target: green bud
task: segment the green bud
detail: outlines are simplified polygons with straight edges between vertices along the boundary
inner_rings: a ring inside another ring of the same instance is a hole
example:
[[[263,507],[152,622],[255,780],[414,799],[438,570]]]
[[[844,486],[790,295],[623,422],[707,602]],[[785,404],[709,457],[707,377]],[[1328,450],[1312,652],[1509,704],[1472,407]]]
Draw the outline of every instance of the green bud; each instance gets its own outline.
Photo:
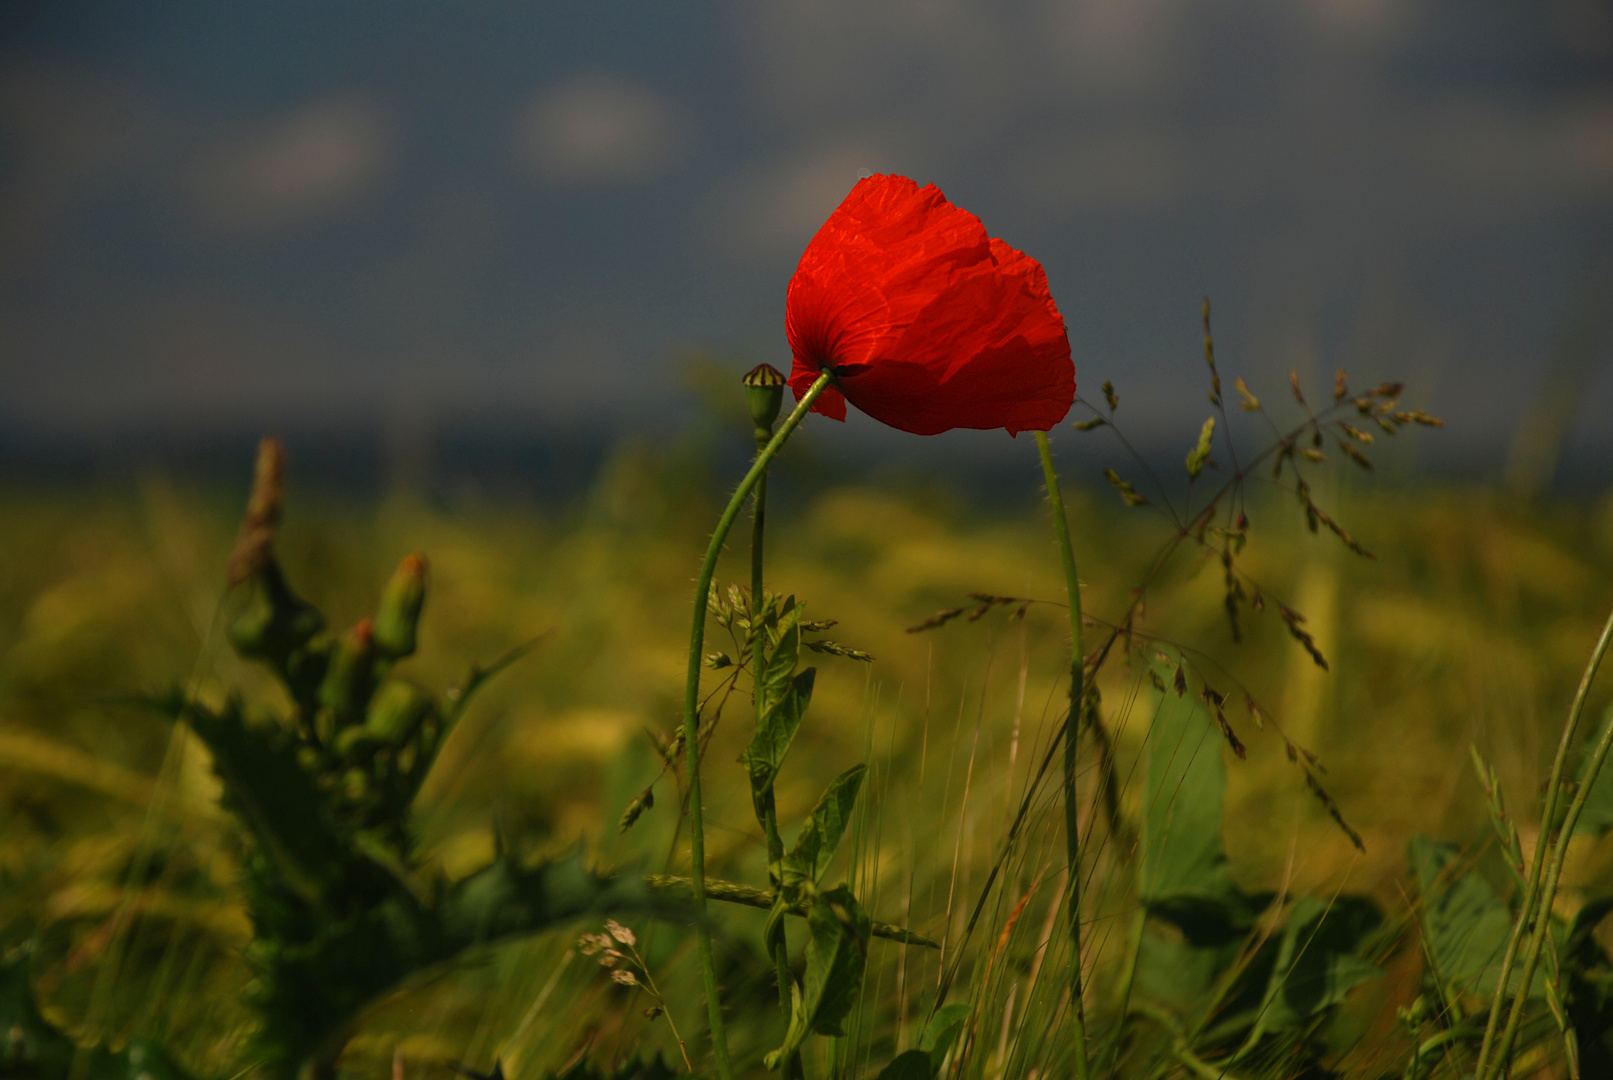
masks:
[[[364,727],[369,736],[386,745],[397,746],[407,741],[435,707],[432,699],[412,683],[391,680],[380,689],[370,707]]]
[[[423,554],[413,553],[404,558],[382,594],[374,625],[374,641],[377,654],[385,658],[400,659],[414,653],[417,642],[417,627],[426,594],[427,565]]]
[[[747,407],[755,428],[755,436],[759,442],[768,439],[780,411],[786,379],[784,375],[767,363],[761,363],[747,373],[742,380],[746,390]]]
[[[357,768],[350,768],[342,775],[342,783],[343,793],[352,801],[357,802],[362,800],[369,793],[370,781],[364,770]]]
[[[373,690],[375,653],[373,620],[363,617],[336,644],[330,663],[319,689],[318,701],[321,706],[329,711],[338,730],[361,716]]]
[[[285,581],[276,561],[269,555],[246,582],[246,601],[227,627],[227,635],[238,654],[245,658],[265,660],[275,664],[283,664],[291,653],[306,643],[323,628],[324,620],[319,611],[296,596]]]
[[[335,737],[334,750],[339,757],[349,760],[358,760],[367,759],[381,743],[367,727],[353,726],[343,730]]]

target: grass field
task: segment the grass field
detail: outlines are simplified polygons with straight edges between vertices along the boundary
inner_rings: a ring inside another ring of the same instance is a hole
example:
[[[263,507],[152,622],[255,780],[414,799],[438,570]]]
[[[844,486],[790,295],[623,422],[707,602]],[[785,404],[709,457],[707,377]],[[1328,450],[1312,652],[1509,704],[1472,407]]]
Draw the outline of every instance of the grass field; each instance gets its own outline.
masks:
[[[1369,560],[1309,530],[1290,497],[1254,503],[1246,568],[1274,598],[1303,613],[1331,669],[1318,668],[1272,613],[1247,614],[1241,644],[1227,631],[1219,563],[1185,550],[1152,580],[1138,629],[1239,702],[1250,692],[1291,740],[1320,755],[1322,783],[1365,846],[1359,853],[1285,755],[1283,738],[1228,707],[1248,760],[1207,742],[1226,764],[1222,837],[1234,882],[1273,913],[1306,898],[1367,897],[1387,921],[1375,951],[1380,968],[1320,1019],[1227,1067],[1175,1052],[1169,1018],[1134,1023],[1111,1059],[1125,1076],[1210,1075],[1402,1075],[1416,1040],[1395,1014],[1423,993],[1426,958],[1407,843],[1416,833],[1468,845],[1497,887],[1505,884],[1468,746],[1495,765],[1527,853],[1533,850],[1539,795],[1565,710],[1613,594],[1613,503],[1521,507],[1486,489],[1428,486],[1376,493],[1352,483],[1317,495],[1377,558]],[[959,501],[850,486],[772,507],[768,587],[804,599],[810,617],[839,619],[833,638],[874,655],[873,664],[820,655],[816,696],[777,789],[779,819],[792,831],[833,775],[863,761],[870,775],[831,881],[848,880],[871,915],[942,942],[941,951],[875,939],[846,1037],[807,1041],[807,1076],[874,1076],[897,1052],[917,1045],[945,971],[972,1018],[949,1066],[966,1076],[1070,1076],[1060,1023],[1068,945],[1056,924],[1064,858],[1057,782],[1033,790],[1027,827],[972,934],[964,928],[1066,703],[1068,628],[1060,608],[1008,606],[920,634],[904,630],[976,593],[1059,600],[1064,584],[1043,508],[988,514]],[[240,850],[202,746],[186,731],[127,703],[129,696],[187,681],[206,702],[238,685],[251,701],[275,702],[276,684],[230,652],[217,615],[241,500],[152,477],[138,484],[0,491],[0,944],[36,943],[35,991],[51,1019],[82,1042],[154,1037],[198,1075],[225,1077],[247,1070],[250,921],[239,888]],[[686,873],[676,789],[652,742],[678,725],[692,580],[721,486],[638,449],[615,454],[587,499],[562,510],[492,504],[450,513],[404,498],[367,503],[324,495],[295,471],[279,555],[289,578],[341,628],[368,611],[401,555],[418,549],[430,558],[432,591],[408,677],[441,688],[471,664],[539,636],[538,648],[495,681],[454,731],[417,805],[416,825],[430,863],[452,880],[507,847],[535,860],[581,848],[597,868]],[[449,1076],[454,1065],[542,1078],[585,1060],[602,1071],[655,1051],[683,1071],[677,1044],[642,992],[616,984],[573,944],[597,919],[503,946],[418,981],[369,1011],[342,1062],[355,1075]],[[1107,1047],[1135,933],[1137,831],[1149,814],[1140,764],[1160,698],[1143,663],[1114,660],[1101,671],[1102,723],[1113,744],[1117,821],[1095,824],[1085,908],[1089,1014],[1096,1044]],[[1071,514],[1088,615],[1118,619],[1170,529],[1147,509],[1125,510],[1110,490],[1071,484]],[[764,887],[767,860],[738,757],[751,733],[748,684],[741,683],[712,740],[705,767],[709,873]],[[759,910],[722,905],[718,949],[736,1061],[747,1076],[783,1034]],[[700,1067],[705,1025],[691,936],[683,926],[633,924],[671,1015]],[[1613,891],[1613,841],[1576,841],[1557,911]],[[1539,1037],[1520,1061],[1551,1076],[1564,1068],[1554,1043]],[[652,781],[658,799],[630,831],[617,833],[622,808]],[[718,581],[746,580],[745,541],[737,529]],[[1095,766],[1082,774],[1087,819],[1105,818]],[[1422,1074],[1457,1076],[1465,1059],[1440,1052]],[[1589,703],[1593,732],[1609,701],[1605,681]],[[707,649],[736,650],[714,626]]]

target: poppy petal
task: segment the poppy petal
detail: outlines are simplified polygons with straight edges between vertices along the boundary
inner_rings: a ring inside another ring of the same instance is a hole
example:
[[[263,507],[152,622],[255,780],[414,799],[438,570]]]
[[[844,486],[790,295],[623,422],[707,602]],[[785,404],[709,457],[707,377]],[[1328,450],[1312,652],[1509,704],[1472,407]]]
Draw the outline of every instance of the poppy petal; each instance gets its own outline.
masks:
[[[1074,374],[1065,326],[1049,292],[1044,271],[1035,260],[987,234],[977,217],[950,204],[934,185],[922,188],[905,177],[877,176],[862,179],[809,244],[787,292],[786,328],[795,360],[791,378],[799,396],[820,370],[833,369],[844,398],[879,421],[914,433],[933,434],[955,427],[1005,428],[1010,432],[1050,428],[1066,415],[1074,396]],[[827,392],[818,411],[844,410],[844,400],[828,401]]]

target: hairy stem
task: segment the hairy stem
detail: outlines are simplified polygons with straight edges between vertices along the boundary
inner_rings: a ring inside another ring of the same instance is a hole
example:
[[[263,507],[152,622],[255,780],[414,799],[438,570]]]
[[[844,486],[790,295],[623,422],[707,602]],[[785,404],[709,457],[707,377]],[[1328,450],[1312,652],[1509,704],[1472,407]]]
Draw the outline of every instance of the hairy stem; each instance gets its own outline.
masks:
[[[701,795],[699,737],[699,686],[703,660],[704,634],[712,579],[724,542],[744,504],[772,460],[805,417],[814,401],[830,383],[832,376],[826,372],[819,376],[753,463],[735,491],[719,519],[706,552],[697,581],[689,651],[683,723],[688,773],[692,895],[697,918],[696,931],[714,1055],[721,1080],[731,1080],[732,1075],[718,989],[709,927],[706,917],[705,860],[703,814]]]
[[[1475,1075],[1482,1080],[1489,1064],[1489,1075],[1499,1077],[1504,1071],[1527,1003],[1527,993],[1549,933],[1552,907],[1567,851],[1579,817],[1595,781],[1613,745],[1613,722],[1601,734],[1553,847],[1549,869],[1540,885],[1538,910],[1528,952],[1502,1037],[1487,1060],[1484,1051],[1491,1043],[1509,972],[1504,965],[1486,1032],[1486,1040]],[[1611,612],[1585,670],[1573,701],[1546,797],[1546,807],[1531,874],[1531,886],[1539,880],[1542,856],[1549,839],[1569,736],[1578,725],[1593,680],[1613,638],[1613,614]],[[1524,927],[1530,923],[1529,894],[1513,931],[1513,940],[1520,938]]]
[[[1071,990],[1073,1007],[1077,1080],[1088,1080],[1088,1062],[1082,990],[1080,906],[1080,842],[1076,783],[1078,730],[1085,695],[1083,630],[1080,588],[1068,522],[1046,432],[1037,430],[1035,437],[1044,475],[1055,530],[1059,543],[1068,596],[1071,631],[1070,704],[1064,735],[1064,802],[1070,897],[1068,913],[1072,949],[1071,968]]]

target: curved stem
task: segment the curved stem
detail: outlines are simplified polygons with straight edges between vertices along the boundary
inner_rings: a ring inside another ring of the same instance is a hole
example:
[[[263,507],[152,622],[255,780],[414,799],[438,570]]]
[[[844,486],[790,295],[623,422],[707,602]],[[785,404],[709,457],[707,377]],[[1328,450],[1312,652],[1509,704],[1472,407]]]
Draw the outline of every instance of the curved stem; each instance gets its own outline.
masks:
[[[699,763],[699,685],[703,659],[704,634],[712,579],[724,542],[744,504],[772,460],[805,417],[814,401],[831,382],[832,376],[826,372],[819,376],[753,463],[719,519],[705,555],[697,581],[690,642],[683,725],[688,775],[692,891],[696,917],[696,931],[714,1055],[721,1080],[731,1080],[732,1074],[722,1016],[705,901],[705,851]]]
[[[1085,699],[1083,630],[1080,590],[1069,526],[1046,432],[1035,431],[1035,438],[1041,462],[1055,529],[1059,542],[1068,595],[1071,630],[1070,703],[1064,735],[1064,802],[1070,895],[1068,910],[1072,948],[1071,987],[1075,1027],[1077,1080],[1087,1080],[1088,1064],[1083,1004],[1080,911],[1080,842],[1076,785],[1078,729],[1082,706]]]
[[[1538,911],[1528,953],[1503,1035],[1494,1050],[1490,1075],[1500,1076],[1504,1069],[1525,1010],[1529,988],[1549,932],[1552,907],[1570,841],[1590,791],[1613,745],[1613,721],[1602,732],[1553,846],[1551,862],[1540,891]],[[1572,704],[1564,737],[1564,745],[1581,717],[1590,687],[1613,638],[1613,614],[1611,612],[1581,680]],[[1541,861],[1539,856],[1547,845],[1556,800],[1551,796],[1558,791],[1563,753],[1560,749],[1547,797],[1547,809],[1537,844],[1536,874]],[[1487,1031],[1487,1041],[1493,1030],[1507,973],[1504,969]],[[1513,937],[1530,921],[1526,898],[1526,908],[1520,913]],[[1481,1050],[1480,1064],[1474,1075],[1483,1080],[1486,1061]]]

